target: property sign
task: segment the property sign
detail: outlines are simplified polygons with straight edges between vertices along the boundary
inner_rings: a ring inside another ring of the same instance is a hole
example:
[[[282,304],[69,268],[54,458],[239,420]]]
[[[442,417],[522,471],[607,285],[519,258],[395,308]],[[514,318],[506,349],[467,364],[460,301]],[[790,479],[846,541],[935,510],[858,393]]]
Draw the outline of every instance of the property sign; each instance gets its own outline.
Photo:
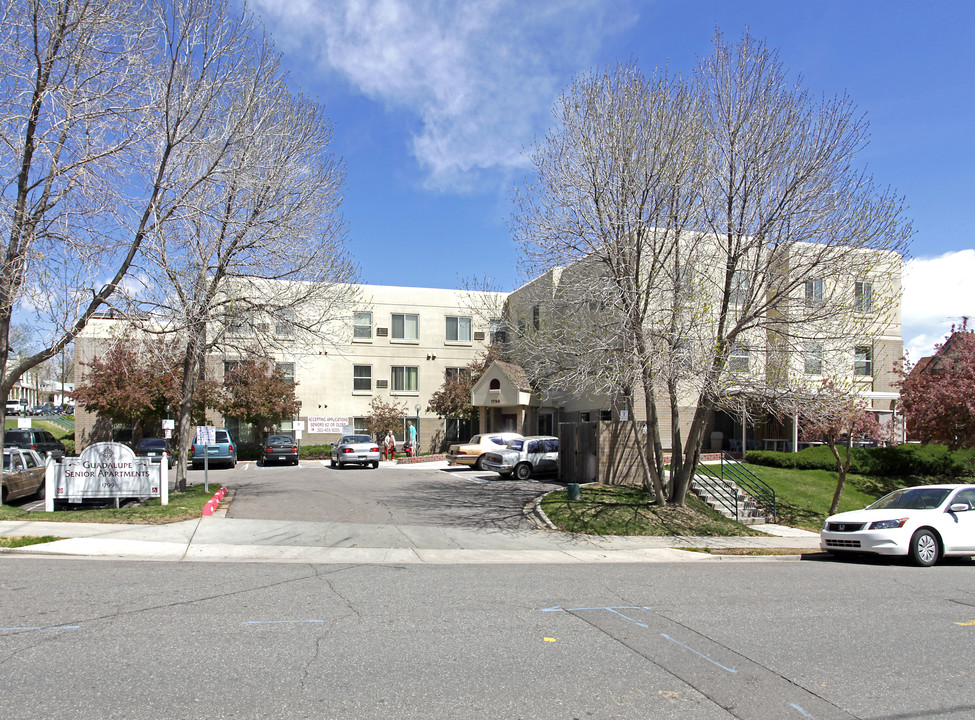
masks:
[[[78,502],[86,498],[161,497],[162,504],[168,504],[168,468],[165,461],[155,462],[149,457],[137,457],[130,448],[122,444],[104,442],[89,446],[76,458],[65,457],[61,463],[47,462],[46,489],[46,510],[53,511],[54,499]]]
[[[343,427],[349,424],[350,417],[313,417],[307,417],[308,429],[309,434],[322,433],[343,433]]]
[[[215,430],[216,430],[215,426],[197,426],[196,431],[195,444],[207,445],[211,445],[215,444],[216,439]]]

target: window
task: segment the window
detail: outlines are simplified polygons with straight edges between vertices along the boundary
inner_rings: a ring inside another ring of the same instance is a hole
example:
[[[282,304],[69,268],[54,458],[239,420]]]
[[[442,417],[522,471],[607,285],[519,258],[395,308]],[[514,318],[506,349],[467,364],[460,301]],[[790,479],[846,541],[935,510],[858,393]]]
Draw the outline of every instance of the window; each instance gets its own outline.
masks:
[[[858,376],[872,376],[872,347],[865,345],[855,347],[854,375]]]
[[[855,285],[854,309],[858,312],[870,312],[872,309],[872,283],[869,282],[857,281]]]
[[[391,369],[391,383],[393,392],[418,392],[418,366],[393,366]]]
[[[354,365],[353,370],[353,391],[360,392],[370,392],[372,389],[372,369],[370,365]]]
[[[745,273],[741,271],[734,271],[732,275],[729,296],[729,304],[741,305],[745,304],[749,298],[750,284],[749,279]]]
[[[612,410],[599,410],[600,421],[612,421]]]
[[[462,378],[470,378],[470,369],[463,367],[447,367],[445,370],[445,381],[456,381]]]
[[[418,314],[392,314],[392,332],[391,337],[395,339],[418,340]]]
[[[805,281],[805,300],[807,306],[818,306],[822,304],[823,300],[823,281],[820,277],[819,279],[811,279]]]
[[[471,317],[460,317],[446,316],[446,332],[445,339],[449,342],[471,342]]]
[[[294,331],[293,314],[290,310],[283,310],[280,314],[275,323],[275,336],[287,337],[292,335]]]
[[[501,388],[501,384],[499,379],[495,378],[490,381],[489,386],[489,390],[499,392]]]
[[[823,347],[821,343],[812,342],[808,342],[804,344],[803,352],[804,366],[804,373],[812,375],[822,375],[822,361]]]
[[[369,436],[372,439],[366,424],[367,418],[365,417],[354,417],[353,420],[354,433],[358,435],[360,434]]]
[[[503,344],[507,342],[507,337],[506,324],[501,320],[497,319],[493,319],[489,321],[490,338],[490,342]]]
[[[540,308],[537,304],[533,306],[532,313],[532,325],[535,330],[539,330],[540,326]]]
[[[295,368],[294,363],[277,363],[276,366],[283,376],[284,380],[293,385],[295,381]]]
[[[728,361],[727,366],[730,372],[748,372],[749,368],[750,351],[747,346],[742,345],[738,343],[732,343],[728,351]]]
[[[372,338],[372,312],[354,312],[354,329],[353,338],[357,340],[366,340]]]

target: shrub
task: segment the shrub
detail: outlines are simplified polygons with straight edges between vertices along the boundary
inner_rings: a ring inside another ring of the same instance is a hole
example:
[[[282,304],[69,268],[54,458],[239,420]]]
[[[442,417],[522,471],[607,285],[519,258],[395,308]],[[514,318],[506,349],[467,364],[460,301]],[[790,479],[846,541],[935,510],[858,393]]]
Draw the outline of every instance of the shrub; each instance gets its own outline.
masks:
[[[301,458],[312,459],[327,459],[329,456],[332,448],[332,444],[319,444],[315,445],[301,445],[300,448],[299,455]]]
[[[954,478],[975,476],[975,450],[961,450],[950,452],[945,446],[906,444],[890,447],[866,448],[852,448],[850,473],[883,477],[909,476]],[[778,468],[807,470],[820,469],[835,472],[836,464],[831,452],[827,446],[816,446],[803,449],[797,453],[788,453],[765,451],[749,451],[745,457],[746,462]],[[846,448],[840,448],[842,454]]]
[[[62,442],[64,446],[65,450],[65,455],[71,457],[75,456],[75,441],[72,436],[71,438],[62,438]]]

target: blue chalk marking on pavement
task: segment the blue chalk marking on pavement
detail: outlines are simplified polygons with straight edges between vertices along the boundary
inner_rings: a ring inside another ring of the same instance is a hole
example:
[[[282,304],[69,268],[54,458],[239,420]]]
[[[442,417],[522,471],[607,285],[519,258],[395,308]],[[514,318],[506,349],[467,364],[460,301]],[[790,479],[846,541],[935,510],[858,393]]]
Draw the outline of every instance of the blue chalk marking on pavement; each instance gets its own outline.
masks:
[[[610,607],[591,607],[569,608],[563,608],[559,606],[548,608],[538,609],[543,612],[566,612],[583,611],[604,610],[618,615],[628,621],[645,628],[649,626],[625,615],[618,611],[623,610],[651,610],[651,608],[646,606]]]
[[[803,717],[812,718],[814,717],[807,712],[801,707],[791,702],[789,706],[798,711]]]
[[[323,623],[325,620],[312,620],[295,620],[253,621],[245,621],[241,623],[246,625],[251,624],[284,624],[307,623]]]
[[[735,673],[738,671],[733,668],[729,668],[723,665],[692,648],[678,641],[666,634],[661,633],[661,636],[670,641],[681,646],[697,655],[720,668],[730,673]]]
[[[32,631],[55,630],[80,629],[80,626],[47,626],[43,627],[4,627],[0,628],[0,631]]]

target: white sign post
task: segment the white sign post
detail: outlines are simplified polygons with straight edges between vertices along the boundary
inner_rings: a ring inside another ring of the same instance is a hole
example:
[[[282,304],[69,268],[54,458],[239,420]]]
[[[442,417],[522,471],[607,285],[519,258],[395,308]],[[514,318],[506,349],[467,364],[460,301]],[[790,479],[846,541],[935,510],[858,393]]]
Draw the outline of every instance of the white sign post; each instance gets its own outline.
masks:
[[[203,445],[204,461],[204,478],[205,492],[208,492],[208,459],[210,447],[215,445],[216,439],[215,433],[216,429],[215,426],[197,426],[195,443]]]

